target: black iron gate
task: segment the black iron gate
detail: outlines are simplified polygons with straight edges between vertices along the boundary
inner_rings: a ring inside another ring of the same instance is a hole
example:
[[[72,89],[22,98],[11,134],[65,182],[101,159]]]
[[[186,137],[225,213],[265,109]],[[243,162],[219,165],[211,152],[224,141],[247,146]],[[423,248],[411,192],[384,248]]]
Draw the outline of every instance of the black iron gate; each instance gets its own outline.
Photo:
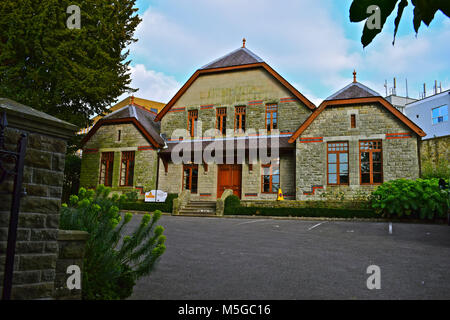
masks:
[[[13,278],[14,262],[17,234],[18,218],[21,196],[25,194],[22,191],[22,180],[23,176],[25,155],[27,143],[27,134],[22,133],[17,144],[17,148],[16,151],[8,151],[5,146],[5,131],[8,123],[7,122],[6,112],[4,112],[0,121],[0,184],[5,183],[7,176],[14,176],[14,181],[10,214],[5,265],[2,299],[8,301],[11,297],[11,293]],[[7,163],[15,164],[13,169],[7,169]],[[1,192],[0,194],[9,194],[12,192]]]

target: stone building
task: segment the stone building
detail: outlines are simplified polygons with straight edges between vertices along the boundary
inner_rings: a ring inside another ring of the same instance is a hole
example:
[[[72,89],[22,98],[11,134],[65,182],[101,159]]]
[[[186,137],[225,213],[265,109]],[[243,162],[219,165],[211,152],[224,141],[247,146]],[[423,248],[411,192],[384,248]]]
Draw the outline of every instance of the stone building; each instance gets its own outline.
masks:
[[[190,200],[216,200],[227,188],[244,200],[275,200],[280,187],[286,199],[319,199],[320,194],[338,189],[351,196],[360,191],[369,191],[376,185],[388,180],[399,178],[415,178],[419,176],[418,138],[425,133],[377,93],[356,81],[356,74],[352,83],[327,99],[318,108],[259,57],[245,47],[245,41],[242,47],[198,69],[157,115],[152,123],[155,133],[159,130],[161,139],[150,145],[154,149],[150,160],[144,160],[146,176],[135,174],[136,181],[130,187],[143,186],[146,192],[154,185],[153,180],[158,179],[158,189],[171,193],[180,193],[184,190],[190,190]],[[115,124],[107,128],[103,134],[95,133],[86,144],[83,157],[82,185],[93,186],[99,182],[101,152],[120,146],[115,141],[118,128]],[[128,142],[125,148],[135,148],[138,152],[145,140]],[[120,190],[118,168],[117,173],[113,174],[112,185]],[[120,149],[114,149],[114,165],[119,167]],[[139,130],[130,126],[137,134]]]
[[[160,124],[155,122],[156,113],[132,103],[109,114],[98,121],[83,139],[83,152],[80,185],[89,188],[95,188],[99,183],[111,187],[114,192],[125,193],[136,189],[142,191],[155,188],[157,149],[164,146],[164,140],[159,136]]]

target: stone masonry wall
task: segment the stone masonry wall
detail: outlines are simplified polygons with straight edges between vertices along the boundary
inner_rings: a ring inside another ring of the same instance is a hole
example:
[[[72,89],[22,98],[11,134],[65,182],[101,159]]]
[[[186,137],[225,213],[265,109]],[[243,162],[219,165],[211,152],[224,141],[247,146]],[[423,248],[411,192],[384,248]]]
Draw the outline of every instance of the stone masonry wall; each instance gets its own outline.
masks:
[[[360,185],[359,160],[359,140],[381,139],[383,154],[383,177],[384,181],[400,178],[416,179],[419,175],[418,150],[417,137],[410,129],[383,107],[377,104],[366,105],[331,107],[326,108],[311,124],[300,137],[300,139],[310,137],[323,137],[323,142],[302,143],[298,138],[296,144],[296,186],[297,200],[322,199],[321,194],[332,199],[339,193],[343,193],[346,198],[360,198],[372,190],[375,186]],[[349,176],[350,182],[348,186],[327,186],[327,142],[346,140],[349,144]],[[412,137],[399,139],[386,139],[386,133],[409,133]],[[350,121],[350,114],[356,114],[356,128],[351,128]]]
[[[48,136],[38,133],[29,133],[23,180],[23,186],[27,194],[21,199],[14,271],[12,299],[24,299],[51,298],[53,293],[55,270],[58,248],[57,241],[60,201],[62,194],[62,189],[66,143],[64,139]],[[0,276],[3,284],[3,274],[5,261],[11,200],[11,195],[0,195],[0,202],[4,205],[0,207]],[[6,147],[10,150],[15,150],[18,139],[21,131],[13,128],[6,128]],[[0,185],[0,192],[5,191],[11,192],[13,187],[13,181],[11,177]]]
[[[311,112],[305,105],[296,99],[292,99],[292,94],[264,70],[248,70],[244,71],[205,75],[198,78],[161,120],[161,132],[171,139],[174,129],[187,129],[189,110],[198,110],[199,119],[202,123],[202,132],[204,136],[206,131],[216,127],[216,108],[227,107],[227,119],[226,126],[233,134],[234,128],[235,106],[246,106],[246,129],[260,130],[265,129],[265,105],[274,103],[278,104],[279,132],[294,132]],[[210,132],[205,136],[211,136]]]
[[[72,265],[79,266],[82,275],[83,271],[83,262],[85,251],[86,242],[89,238],[89,234],[83,231],[59,230],[58,237],[58,258],[56,264],[55,292],[54,295],[55,299],[60,300],[81,300],[82,296],[81,294],[82,288],[80,290],[75,288],[71,290],[67,288],[67,280],[70,275],[67,272],[68,267]]]
[[[427,161],[429,161],[435,164],[439,163],[442,160],[450,161],[450,135],[445,136],[423,140],[421,142],[420,150],[421,154],[421,158],[422,164]]]
[[[253,164],[251,171],[247,163],[242,164],[242,178],[241,191],[242,199],[251,200],[263,199],[270,200],[276,200],[278,194],[265,194],[261,193],[261,162]],[[190,197],[193,200],[215,200],[217,197],[217,184],[218,166],[214,164],[210,164],[206,172],[204,165],[199,165],[198,188],[197,194],[191,194]],[[286,199],[295,199],[295,159],[293,154],[289,155],[280,155],[280,182],[283,193],[286,195]],[[183,165],[177,164],[169,163],[167,173],[165,173],[164,166],[160,164],[160,174],[159,189],[163,190],[170,193],[180,193],[182,190],[182,185]]]

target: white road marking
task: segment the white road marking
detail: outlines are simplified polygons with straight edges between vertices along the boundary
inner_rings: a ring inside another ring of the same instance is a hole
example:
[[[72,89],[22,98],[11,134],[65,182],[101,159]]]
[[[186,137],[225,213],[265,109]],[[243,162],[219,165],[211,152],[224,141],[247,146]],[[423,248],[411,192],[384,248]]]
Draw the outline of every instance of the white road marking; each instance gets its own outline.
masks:
[[[309,228],[308,227],[308,231],[309,231],[321,225],[322,224],[328,222],[326,221],[319,223]]]
[[[392,222],[390,222],[389,225],[389,234],[392,234],[393,230],[392,229]]]
[[[239,223],[236,225],[241,225],[246,224],[253,223],[257,222],[266,221],[265,219],[260,219],[262,220],[254,220],[245,222]]]

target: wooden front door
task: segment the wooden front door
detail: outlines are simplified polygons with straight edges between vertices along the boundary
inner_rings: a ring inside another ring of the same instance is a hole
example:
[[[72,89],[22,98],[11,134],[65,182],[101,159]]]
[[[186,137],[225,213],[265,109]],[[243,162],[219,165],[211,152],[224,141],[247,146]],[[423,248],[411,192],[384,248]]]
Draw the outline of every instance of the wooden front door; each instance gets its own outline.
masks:
[[[225,189],[232,189],[234,194],[240,198],[241,198],[241,186],[242,170],[242,166],[237,164],[224,164],[222,165],[218,165],[218,181],[217,194],[217,198],[221,197]]]

